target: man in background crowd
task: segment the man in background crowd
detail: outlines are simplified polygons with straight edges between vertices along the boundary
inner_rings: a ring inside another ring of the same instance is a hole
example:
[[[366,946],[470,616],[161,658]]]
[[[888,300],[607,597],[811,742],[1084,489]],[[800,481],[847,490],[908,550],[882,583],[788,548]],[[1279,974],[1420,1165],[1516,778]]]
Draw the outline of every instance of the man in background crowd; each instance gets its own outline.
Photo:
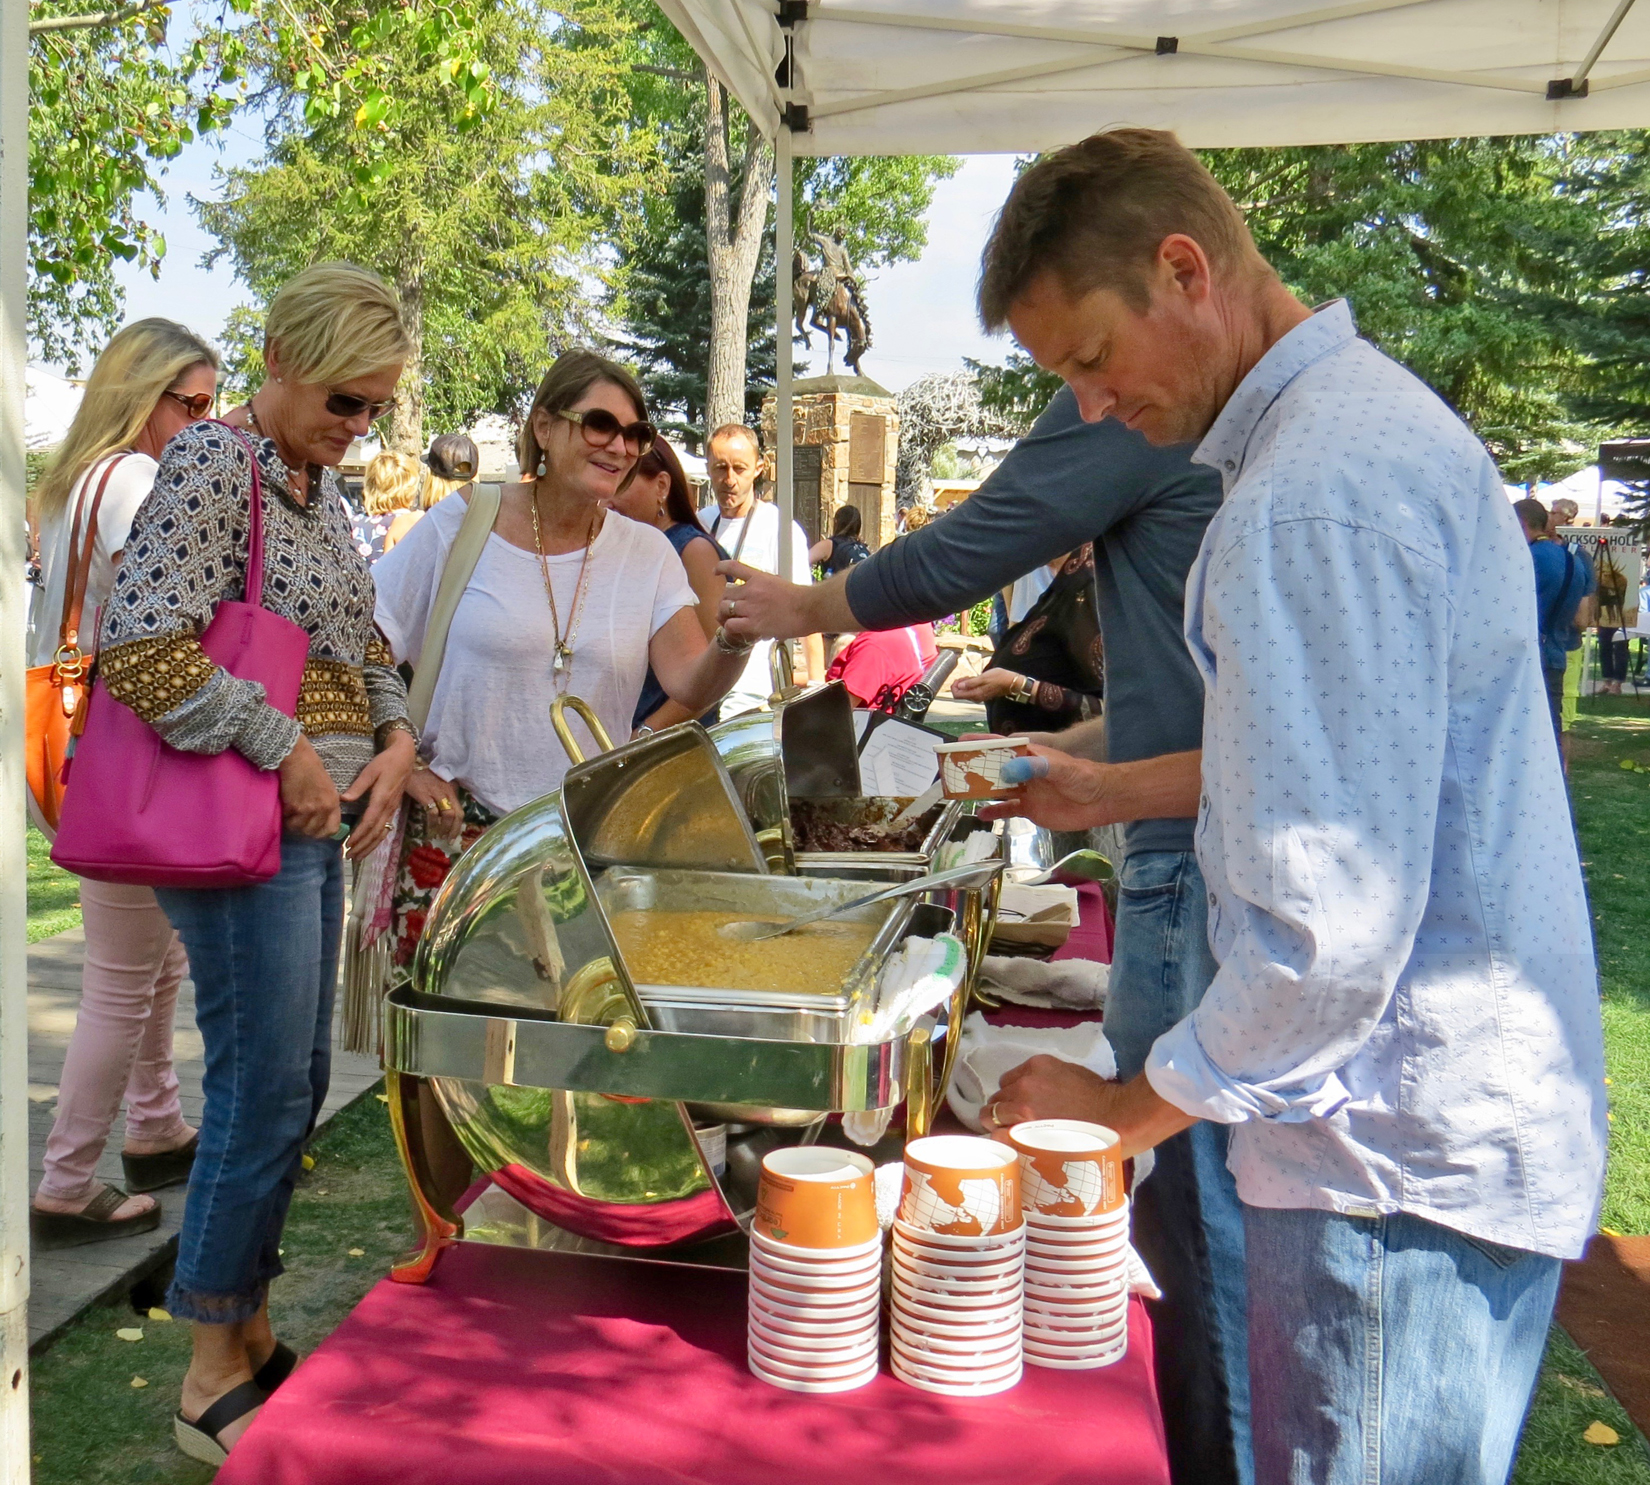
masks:
[[[1567,771],[1567,723],[1564,718],[1566,674],[1571,655],[1580,653],[1582,632],[1576,621],[1581,604],[1595,590],[1595,579],[1590,563],[1561,540],[1549,537],[1549,512],[1538,499],[1528,498],[1513,505],[1529,545],[1535,572],[1537,622],[1543,675],[1555,736]]]
[[[721,548],[749,567],[771,575],[779,572],[780,512],[775,504],[757,499],[755,487],[764,463],[755,433],[744,424],[724,424],[713,431],[707,445],[709,479],[717,501],[717,513],[704,523]],[[721,714],[724,719],[764,705],[772,693],[771,640],[756,644],[738,683],[722,702]],[[811,584],[808,539],[800,525],[791,523],[791,582]],[[824,671],[822,638],[814,631],[802,639],[808,680],[821,680]]]

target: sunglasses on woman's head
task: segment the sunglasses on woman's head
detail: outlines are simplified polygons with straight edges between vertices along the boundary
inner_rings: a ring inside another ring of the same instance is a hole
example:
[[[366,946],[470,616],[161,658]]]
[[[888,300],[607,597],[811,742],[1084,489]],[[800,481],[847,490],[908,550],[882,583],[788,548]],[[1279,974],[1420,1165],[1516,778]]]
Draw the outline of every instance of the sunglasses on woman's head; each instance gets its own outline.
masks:
[[[595,448],[609,444],[615,435],[622,435],[627,451],[640,455],[647,453],[652,447],[657,437],[657,431],[649,421],[641,420],[628,424],[621,424],[616,416],[605,409],[596,408],[581,412],[558,408],[557,414],[582,428],[586,442]]]
[[[329,394],[324,405],[329,414],[341,418],[355,418],[366,412],[369,421],[376,421],[392,410],[396,404],[396,398],[391,398],[381,402],[374,402],[357,396],[328,389]]]
[[[181,405],[186,411],[191,420],[198,420],[207,416],[212,406],[215,394],[207,393],[184,394],[168,390],[162,394],[172,399]]]

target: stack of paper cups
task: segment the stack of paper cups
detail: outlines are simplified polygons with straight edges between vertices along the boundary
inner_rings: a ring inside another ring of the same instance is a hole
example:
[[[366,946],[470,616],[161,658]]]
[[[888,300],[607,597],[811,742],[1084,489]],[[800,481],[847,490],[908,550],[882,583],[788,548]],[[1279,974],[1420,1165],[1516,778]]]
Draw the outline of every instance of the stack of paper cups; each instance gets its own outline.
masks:
[[[1098,1368],[1120,1360],[1127,1348],[1129,1214],[1117,1133],[1103,1126],[1074,1120],[1048,1119],[1015,1124],[1008,1133],[1019,1158],[1026,1231],[1024,1331],[1024,1359],[1032,1365],[1069,1369]]]
[[[827,1393],[851,1390],[869,1383],[877,1374],[883,1240],[877,1220],[871,1160],[857,1153],[814,1146],[777,1150],[764,1157],[751,1239],[748,1314],[748,1361],[752,1374],[776,1386],[799,1392]]]
[[[954,1396],[986,1395],[1011,1388],[1022,1378],[1021,1337],[1025,1231],[1021,1215],[1017,1153],[1003,1145],[970,1136],[936,1136],[914,1140],[906,1147],[904,1180],[892,1246],[891,1367],[897,1378],[924,1390]]]

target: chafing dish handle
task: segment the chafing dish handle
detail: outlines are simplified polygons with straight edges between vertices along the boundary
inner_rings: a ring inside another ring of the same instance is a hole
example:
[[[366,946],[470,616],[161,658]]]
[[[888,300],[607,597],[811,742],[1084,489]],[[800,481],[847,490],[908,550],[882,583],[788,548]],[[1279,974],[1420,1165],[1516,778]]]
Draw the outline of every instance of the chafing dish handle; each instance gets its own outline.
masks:
[[[555,699],[551,708],[551,725],[574,766],[585,762],[583,753],[566,720],[565,710],[572,709],[585,724],[603,752],[611,751],[614,746],[601,721],[585,701],[576,696],[560,696]]]

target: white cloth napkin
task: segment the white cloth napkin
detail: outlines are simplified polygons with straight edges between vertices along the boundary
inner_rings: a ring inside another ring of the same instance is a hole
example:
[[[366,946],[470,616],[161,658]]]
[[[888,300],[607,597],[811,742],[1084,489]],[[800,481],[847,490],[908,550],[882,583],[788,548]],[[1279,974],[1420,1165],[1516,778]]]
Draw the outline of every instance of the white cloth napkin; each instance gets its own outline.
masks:
[[[951,1109],[963,1123],[976,1132],[984,1132],[980,1114],[995,1096],[1003,1075],[1033,1056],[1046,1053],[1083,1066],[1109,1082],[1117,1077],[1116,1060],[1099,1022],[1068,1028],[1034,1028],[990,1025],[978,1011],[964,1019],[958,1054],[947,1096]]]
[[[1022,957],[989,955],[982,961],[982,985],[1003,999],[1017,1004],[1048,1009],[1087,1011],[1102,1008],[1108,991],[1110,965],[1082,958],[1048,961]]]

